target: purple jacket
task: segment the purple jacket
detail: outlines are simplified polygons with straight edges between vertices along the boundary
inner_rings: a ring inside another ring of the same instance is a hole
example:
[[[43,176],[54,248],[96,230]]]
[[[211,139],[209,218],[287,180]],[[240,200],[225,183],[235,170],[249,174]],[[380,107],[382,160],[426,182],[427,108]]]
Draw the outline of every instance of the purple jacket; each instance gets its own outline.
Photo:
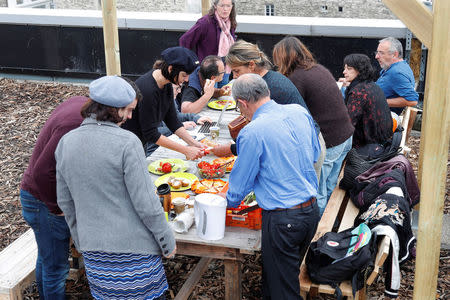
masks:
[[[190,49],[195,51],[200,61],[202,61],[206,56],[211,55],[217,55],[218,53],[219,39],[221,31],[215,16],[205,15],[197,21],[195,25],[180,37],[179,42],[180,46]],[[234,39],[236,39],[235,34],[235,30],[231,29],[231,33]]]

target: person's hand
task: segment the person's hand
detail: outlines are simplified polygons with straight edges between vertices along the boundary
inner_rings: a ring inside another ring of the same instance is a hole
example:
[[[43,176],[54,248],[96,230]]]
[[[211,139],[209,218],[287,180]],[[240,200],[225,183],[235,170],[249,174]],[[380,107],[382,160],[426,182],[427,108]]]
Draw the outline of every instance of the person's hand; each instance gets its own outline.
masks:
[[[215,90],[214,84],[215,86],[215,82],[216,81],[207,79],[203,88],[204,94],[208,96],[210,99],[213,95]]]
[[[226,201],[226,193],[219,192],[218,194],[217,192],[217,195],[225,199]]]
[[[205,123],[206,122],[212,123],[212,119],[206,116],[202,116],[199,120],[198,118],[197,124],[201,125]]]
[[[183,125],[186,130],[188,130],[192,129],[196,127],[196,123],[192,121],[186,121],[182,123],[184,124]]]
[[[163,256],[166,258],[171,258],[175,256],[176,252],[176,245],[174,249],[170,254],[166,255]]]
[[[223,86],[219,91],[219,95],[222,96],[231,96],[231,86],[227,85],[225,86]]]
[[[350,81],[349,83],[345,78],[340,78],[339,77],[338,82],[342,82],[343,84],[342,86],[346,87],[350,85]]]
[[[214,149],[211,149],[211,152],[215,155],[219,157],[223,157],[230,156],[232,155],[231,148],[231,144],[222,144],[224,145],[219,145],[212,148]]]
[[[195,160],[195,159],[203,157],[205,154],[203,148],[194,146],[186,146],[185,155],[187,160]]]

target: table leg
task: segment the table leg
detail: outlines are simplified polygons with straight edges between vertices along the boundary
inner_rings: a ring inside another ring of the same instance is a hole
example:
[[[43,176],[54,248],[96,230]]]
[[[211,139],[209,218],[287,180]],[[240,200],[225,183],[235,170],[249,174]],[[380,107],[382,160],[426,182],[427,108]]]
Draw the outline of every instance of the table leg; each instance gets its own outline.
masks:
[[[241,276],[241,262],[238,260],[232,260],[224,259],[225,273],[225,300],[231,300],[242,299],[242,288],[241,284],[242,280]]]

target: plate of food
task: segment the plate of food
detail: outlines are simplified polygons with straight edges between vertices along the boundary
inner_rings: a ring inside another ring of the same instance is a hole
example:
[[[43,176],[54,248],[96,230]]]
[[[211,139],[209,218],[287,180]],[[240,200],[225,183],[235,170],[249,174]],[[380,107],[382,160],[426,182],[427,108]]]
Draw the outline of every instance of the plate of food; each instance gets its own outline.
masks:
[[[222,110],[227,103],[227,102],[231,101],[231,104],[228,105],[227,110],[231,110],[236,108],[236,101],[230,96],[222,96],[217,99],[213,98],[211,100],[208,104],[207,106],[212,109],[217,110]]]
[[[198,194],[203,193],[211,193],[216,194],[220,192],[224,187],[227,183],[227,182],[221,179],[205,179],[201,180],[198,180],[192,183],[191,189],[193,192]]]
[[[154,182],[155,186],[157,186],[157,187],[162,184],[165,183],[169,184],[171,191],[176,191],[176,192],[180,191],[189,190],[194,182],[198,180],[197,176],[193,175],[195,174],[180,172],[176,172],[178,173],[174,173],[166,174],[160,177],[156,180]]]
[[[226,172],[231,172],[232,169],[234,165],[235,161],[237,157],[238,156],[229,156],[227,157],[221,157],[217,158],[212,161],[213,163],[217,163],[221,165],[226,164]]]
[[[152,173],[157,175],[161,175],[176,172],[184,172],[188,169],[187,168],[186,162],[180,159],[161,159],[153,162],[148,165],[148,171]]]
[[[199,142],[207,146],[208,147],[215,147],[219,145],[218,143],[211,140],[207,138],[205,138],[203,139]]]

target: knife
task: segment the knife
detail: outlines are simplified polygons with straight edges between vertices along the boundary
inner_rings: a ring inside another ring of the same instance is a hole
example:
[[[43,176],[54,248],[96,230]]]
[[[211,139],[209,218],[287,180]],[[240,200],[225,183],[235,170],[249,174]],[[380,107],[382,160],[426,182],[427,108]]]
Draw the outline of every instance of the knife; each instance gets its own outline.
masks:
[[[251,206],[244,209],[234,214],[238,215],[242,215],[249,212],[253,211],[259,208],[260,208],[258,204]]]

